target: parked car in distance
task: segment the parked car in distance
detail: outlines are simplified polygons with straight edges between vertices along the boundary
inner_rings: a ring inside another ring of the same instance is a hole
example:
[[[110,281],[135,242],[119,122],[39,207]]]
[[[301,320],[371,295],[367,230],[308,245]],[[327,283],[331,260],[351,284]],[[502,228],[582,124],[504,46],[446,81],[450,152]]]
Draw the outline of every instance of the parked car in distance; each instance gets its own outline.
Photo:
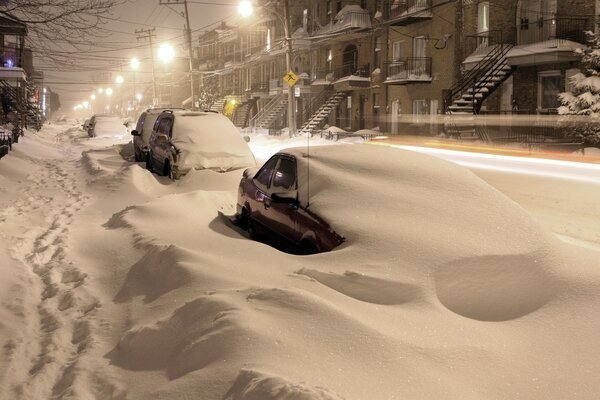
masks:
[[[135,159],[136,162],[143,162],[147,161],[148,149],[148,144],[155,122],[160,114],[168,108],[150,108],[143,112],[138,119],[135,129],[130,133],[133,137],[133,143]]]
[[[127,129],[118,116],[106,114],[93,115],[88,125],[88,136],[100,138],[123,138],[127,133]]]
[[[157,118],[149,140],[146,166],[148,170],[155,171],[172,179],[177,179],[193,169],[209,169],[222,172],[254,166],[256,161],[248,145],[240,133],[230,120],[223,115],[210,112],[203,112],[180,110],[164,110]]]
[[[309,208],[308,198],[301,198],[299,188],[306,188],[308,176],[298,172],[305,170],[306,162],[303,158],[302,150],[292,149],[274,154],[258,171],[254,168],[245,170],[239,186],[237,201],[237,209],[236,216],[240,226],[250,232],[251,237],[261,234],[273,235],[278,239],[282,239],[296,247],[301,254],[310,254],[332,250],[344,241],[343,237],[334,231],[326,220]]]

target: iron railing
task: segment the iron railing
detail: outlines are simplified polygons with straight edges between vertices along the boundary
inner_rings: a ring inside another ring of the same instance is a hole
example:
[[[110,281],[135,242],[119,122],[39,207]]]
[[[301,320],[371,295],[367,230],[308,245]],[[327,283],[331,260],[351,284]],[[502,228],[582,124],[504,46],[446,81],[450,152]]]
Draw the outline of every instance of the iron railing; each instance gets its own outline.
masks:
[[[561,40],[568,40],[580,43],[585,43],[586,39],[585,30],[592,30],[592,22],[590,17],[561,17],[563,16],[549,18],[546,16],[539,16],[532,20],[522,19],[520,23],[516,28],[517,34],[517,44],[522,45],[558,39]]]
[[[387,80],[431,80],[432,74],[432,57],[416,57],[414,58],[406,58],[393,61],[387,63]]]
[[[413,14],[420,13],[431,10],[432,4],[432,0],[394,0],[389,2],[389,19],[395,19],[412,16]]]
[[[313,72],[313,76],[317,76],[315,80],[325,80],[331,83],[335,81],[344,77],[351,76],[355,76],[359,77],[366,78],[370,77],[370,65],[366,64],[359,67],[356,63],[347,63],[335,68],[325,68],[317,69]]]

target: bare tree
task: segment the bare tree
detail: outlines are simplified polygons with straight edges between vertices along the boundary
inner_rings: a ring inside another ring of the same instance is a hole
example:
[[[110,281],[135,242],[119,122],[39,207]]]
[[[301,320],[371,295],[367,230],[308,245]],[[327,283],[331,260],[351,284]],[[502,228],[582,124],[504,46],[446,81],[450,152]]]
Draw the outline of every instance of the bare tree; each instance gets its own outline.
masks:
[[[0,0],[0,16],[8,17],[26,24],[29,31],[27,40],[28,46],[43,57],[57,63],[68,63],[69,55],[84,47],[91,45],[106,33],[101,26],[113,17],[111,13],[116,6],[127,2],[130,0]]]

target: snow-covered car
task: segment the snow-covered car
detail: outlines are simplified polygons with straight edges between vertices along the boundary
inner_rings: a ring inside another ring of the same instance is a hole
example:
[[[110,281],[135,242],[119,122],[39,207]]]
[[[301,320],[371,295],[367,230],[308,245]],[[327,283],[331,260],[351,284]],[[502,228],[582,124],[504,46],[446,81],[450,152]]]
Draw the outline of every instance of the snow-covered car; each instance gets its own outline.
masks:
[[[90,137],[105,138],[123,138],[127,133],[127,129],[120,119],[117,116],[105,114],[99,114],[92,117],[88,126],[88,134]]]
[[[303,150],[293,149],[277,153],[268,160],[260,169],[246,169],[244,173],[239,186],[236,217],[241,227],[248,230],[253,238],[257,234],[273,234],[297,247],[302,254],[310,254],[332,250],[344,241],[343,237],[333,230],[329,223],[318,214],[309,209],[308,192],[308,180],[306,158]],[[324,150],[335,152],[343,146],[332,146],[336,148]],[[349,165],[352,160],[346,160]],[[321,173],[317,168],[316,174]],[[324,151],[318,148],[318,152]]]
[[[157,172],[173,179],[177,179],[193,169],[209,169],[221,172],[244,168],[255,165],[256,161],[247,143],[232,122],[222,114],[181,110],[166,110],[161,113],[155,122],[148,146],[149,150],[146,165],[148,170]]]
[[[148,152],[148,143],[155,123],[158,117],[167,108],[150,108],[143,112],[138,119],[135,129],[130,133],[133,137],[133,142],[135,161],[138,162],[146,161]]]

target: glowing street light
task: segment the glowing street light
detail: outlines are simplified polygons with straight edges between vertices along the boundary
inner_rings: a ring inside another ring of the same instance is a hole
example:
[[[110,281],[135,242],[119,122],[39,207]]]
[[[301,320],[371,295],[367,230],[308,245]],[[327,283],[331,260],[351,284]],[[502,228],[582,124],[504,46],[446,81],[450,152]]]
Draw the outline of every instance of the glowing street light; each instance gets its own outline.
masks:
[[[96,95],[94,94],[93,93],[90,97],[90,98],[92,101],[96,100]]]
[[[107,96],[112,96],[113,92],[113,89],[111,88],[107,88],[106,91],[105,90]]]
[[[98,91],[98,93],[102,94],[104,91],[104,89],[103,88],[99,88]]]
[[[158,50],[158,56],[163,62],[168,63],[172,61],[175,55],[175,53],[174,49],[171,45],[167,43],[162,43],[164,44],[161,44]]]
[[[142,100],[143,96],[141,93],[137,93],[139,94],[136,94],[136,98],[139,103]]]
[[[130,66],[132,70],[136,70],[139,69],[140,65],[140,61],[136,58],[132,58],[130,62]]]
[[[82,104],[85,109],[89,108],[90,103],[88,101],[84,101]]]
[[[238,8],[238,12],[243,18],[250,17],[253,13],[253,8],[252,3],[248,0],[243,0],[239,3]]]
[[[117,84],[121,84],[125,81],[124,80],[123,76],[120,75],[116,77],[116,82]]]

